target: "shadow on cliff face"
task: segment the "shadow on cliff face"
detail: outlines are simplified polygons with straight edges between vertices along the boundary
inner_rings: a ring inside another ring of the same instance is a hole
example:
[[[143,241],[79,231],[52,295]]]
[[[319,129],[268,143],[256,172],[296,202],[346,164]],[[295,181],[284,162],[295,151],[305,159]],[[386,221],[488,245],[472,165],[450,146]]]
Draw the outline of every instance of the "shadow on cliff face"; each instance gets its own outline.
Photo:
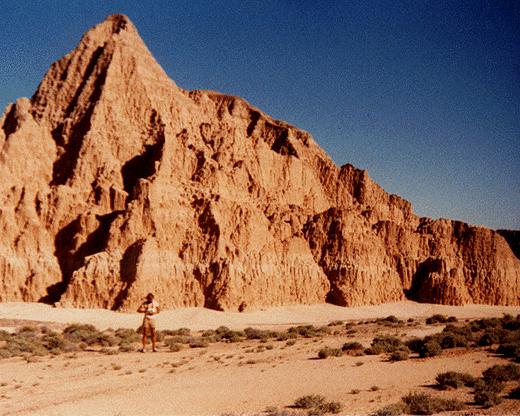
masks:
[[[427,283],[431,273],[440,273],[443,267],[441,259],[429,258],[418,265],[416,272],[413,274],[410,289],[404,291],[407,299],[419,302],[427,302],[436,303],[435,294],[431,293],[431,289]]]
[[[67,119],[77,107],[80,96],[86,90],[88,82],[94,76],[92,91],[88,100],[88,106],[80,120],[72,126],[69,133],[64,135],[65,123],[60,123],[57,127],[52,130],[52,136],[58,148],[62,149],[62,154],[56,161],[53,166],[53,178],[51,184],[56,185],[65,184],[72,175],[78,160],[79,156],[85,137],[91,128],[91,123],[95,107],[99,100],[106,80],[107,72],[107,67],[101,67],[100,73],[96,75],[95,68],[103,64],[99,64],[101,57],[105,51],[101,46],[92,55],[91,59],[87,67],[83,80],[65,111],[63,119]]]
[[[73,272],[82,267],[86,257],[104,250],[108,241],[109,235],[109,230],[112,223],[122,211],[116,211],[103,215],[95,215],[99,225],[95,230],[86,236],[85,242],[76,249],[75,246],[77,239],[85,235],[89,231],[84,229],[81,216],[79,216],[59,231],[56,236],[55,241],[55,250],[54,254],[57,258],[60,268],[62,276],[62,281],[52,285],[47,288],[47,295],[39,299],[39,302],[48,303],[52,304],[59,301],[61,297],[66,290],[72,276]]]
[[[163,154],[165,141],[164,124],[156,111],[152,109],[148,129],[149,134],[154,138],[154,143],[145,145],[142,153],[134,157],[126,162],[121,169],[123,180],[124,190],[128,193],[127,204],[133,199],[133,190],[139,179],[152,177],[156,172],[156,163],[161,161]]]
[[[497,230],[497,231],[501,236],[505,238],[515,256],[519,259],[520,259],[520,231],[508,230]]]
[[[118,310],[122,307],[125,300],[127,299],[129,290],[137,278],[137,269],[139,258],[140,257],[145,240],[143,239],[137,241],[128,247],[123,255],[122,259],[120,261],[120,275],[123,287],[116,297],[111,310]]]

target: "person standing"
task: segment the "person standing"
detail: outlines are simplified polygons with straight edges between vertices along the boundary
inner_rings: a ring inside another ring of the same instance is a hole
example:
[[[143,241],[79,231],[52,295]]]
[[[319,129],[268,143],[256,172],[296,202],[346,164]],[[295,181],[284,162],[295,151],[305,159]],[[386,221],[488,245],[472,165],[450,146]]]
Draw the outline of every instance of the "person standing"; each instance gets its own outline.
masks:
[[[156,341],[157,337],[156,330],[156,321],[155,317],[160,311],[160,306],[158,302],[154,299],[154,295],[149,292],[144,301],[140,306],[137,311],[144,314],[142,326],[143,331],[142,342],[142,348],[141,352],[145,352],[145,349],[147,340],[148,332],[150,333],[152,345],[152,351],[155,352],[157,351],[156,346]]]

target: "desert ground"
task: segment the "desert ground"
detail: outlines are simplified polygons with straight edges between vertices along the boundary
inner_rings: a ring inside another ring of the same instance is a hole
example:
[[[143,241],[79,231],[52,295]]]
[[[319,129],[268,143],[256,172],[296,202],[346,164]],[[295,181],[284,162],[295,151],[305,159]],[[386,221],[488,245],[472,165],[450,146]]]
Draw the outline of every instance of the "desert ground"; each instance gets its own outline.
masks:
[[[296,399],[308,395],[322,395],[326,400],[341,404],[341,414],[371,414],[411,392],[422,392],[439,397],[457,399],[467,404],[466,409],[452,414],[520,414],[520,400],[504,397],[501,403],[487,409],[474,404],[472,391],[468,388],[441,390],[436,386],[436,375],[448,371],[464,372],[478,377],[488,368],[497,364],[506,365],[512,363],[491,347],[451,348],[434,357],[422,358],[412,353],[407,360],[390,361],[388,355],[344,354],[319,359],[318,353],[325,348],[336,349],[349,342],[358,342],[369,348],[375,336],[390,335],[404,340],[439,333],[446,327],[446,323],[425,324],[425,319],[436,314],[457,317],[456,325],[465,325],[469,320],[520,314],[520,308],[473,305],[458,307],[403,302],[385,305],[345,308],[328,305],[288,306],[241,313],[220,312],[199,308],[189,308],[163,311],[158,317],[158,329],[163,331],[189,328],[189,336],[200,340],[203,334],[224,326],[231,332],[255,327],[262,336],[242,338],[237,342],[175,343],[159,341],[159,352],[137,353],[140,344],[134,340],[133,350],[122,352],[115,347],[89,346],[73,351],[56,354],[34,355],[28,354],[0,359],[0,414],[5,415],[172,415],[313,414],[294,406]],[[101,331],[111,333],[118,328],[138,328],[141,320],[140,314],[85,309],[53,308],[47,305],[26,303],[2,303],[0,307],[0,328],[4,334],[25,330],[60,332],[72,323],[91,324]],[[281,337],[297,326],[321,330],[307,336]]]

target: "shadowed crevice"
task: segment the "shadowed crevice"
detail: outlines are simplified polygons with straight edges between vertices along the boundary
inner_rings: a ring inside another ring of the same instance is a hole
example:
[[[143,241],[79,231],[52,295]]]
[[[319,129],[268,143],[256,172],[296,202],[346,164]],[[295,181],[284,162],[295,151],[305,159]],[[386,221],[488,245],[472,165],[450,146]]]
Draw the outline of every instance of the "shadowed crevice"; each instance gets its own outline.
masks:
[[[98,227],[91,233],[87,237],[84,243],[80,245],[76,250],[74,246],[76,239],[84,233],[81,221],[81,216],[79,216],[59,231],[56,236],[55,241],[55,254],[61,271],[62,281],[52,285],[47,288],[47,295],[39,299],[39,302],[50,303],[58,302],[70,283],[71,277],[75,271],[84,266],[86,257],[105,250],[109,237],[109,232],[112,222],[124,211],[115,211],[108,214],[102,215],[97,215]]]
[[[270,149],[282,155],[286,155],[298,157],[297,151],[289,140],[288,135],[288,129],[282,129],[279,135],[272,145]]]
[[[435,293],[426,293],[429,291],[425,286],[431,273],[438,273],[442,271],[442,260],[435,258],[429,258],[418,265],[415,273],[413,274],[410,289],[404,291],[406,298],[418,302],[430,302],[435,303]]]
[[[133,199],[133,191],[139,180],[151,177],[155,174],[157,169],[156,162],[160,162],[163,156],[165,140],[164,125],[159,115],[153,110],[151,116],[149,129],[155,140],[153,144],[145,145],[142,153],[127,161],[123,166],[121,170],[123,181],[124,190],[128,193],[127,204]]]
[[[520,231],[512,230],[497,230],[497,231],[506,241],[510,247],[514,255],[519,259],[520,259]]]
[[[249,137],[252,135],[255,128],[261,116],[261,114],[257,111],[252,111],[250,116],[250,120],[251,120],[247,128],[247,136]]]
[[[57,145],[61,150],[61,155],[56,161],[53,166],[53,174],[51,185],[64,185],[71,176],[76,166],[85,136],[91,129],[92,118],[96,104],[100,99],[106,79],[108,67],[104,67],[94,81],[92,94],[90,96],[88,106],[78,122],[71,127],[68,137],[64,136],[65,123],[60,123],[51,133],[53,138]],[[93,73],[98,59],[103,50],[100,46],[92,56],[88,66],[83,80],[75,95],[65,111],[64,120],[74,111],[77,106],[79,98],[89,79]]]
[[[123,286],[114,301],[112,308],[114,311],[118,310],[122,307],[125,300],[127,299],[130,288],[137,279],[137,267],[140,255],[141,255],[145,240],[141,239],[132,244],[126,249],[120,262],[120,276]]]
[[[18,122],[16,116],[16,104],[13,104],[10,109],[8,113],[6,115],[2,128],[6,136],[6,137],[15,132],[18,128],[19,127]]]

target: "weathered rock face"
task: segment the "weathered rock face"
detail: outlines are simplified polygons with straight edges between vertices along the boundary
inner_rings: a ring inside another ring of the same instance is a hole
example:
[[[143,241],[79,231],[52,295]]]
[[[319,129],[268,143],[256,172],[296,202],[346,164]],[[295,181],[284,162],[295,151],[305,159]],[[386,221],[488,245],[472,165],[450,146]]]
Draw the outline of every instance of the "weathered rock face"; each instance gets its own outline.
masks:
[[[285,304],[330,302],[341,305],[377,304],[410,298],[426,302],[461,304],[470,302],[510,305],[520,305],[520,263],[503,236],[493,231],[456,222],[415,217],[409,202],[387,193],[363,172],[347,164],[339,169],[306,132],[273,119],[241,99],[208,91],[185,91],[175,86],[151,55],[126,16],[114,15],[88,32],[74,51],[52,65],[32,99],[21,99],[8,107],[0,122],[0,225],[3,237],[0,243],[1,301],[59,301],[82,307],[133,309],[145,293],[153,291],[165,307],[198,306],[231,310]]]

